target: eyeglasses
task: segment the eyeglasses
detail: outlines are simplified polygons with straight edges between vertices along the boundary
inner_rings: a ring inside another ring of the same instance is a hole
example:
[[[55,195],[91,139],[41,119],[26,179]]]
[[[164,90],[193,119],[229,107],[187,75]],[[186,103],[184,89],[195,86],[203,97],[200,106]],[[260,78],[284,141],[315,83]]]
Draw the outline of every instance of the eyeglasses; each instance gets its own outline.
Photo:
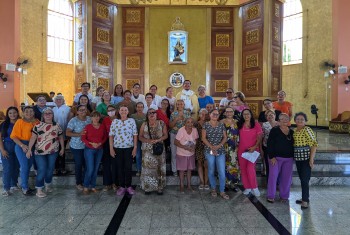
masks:
[[[225,93],[229,94],[230,93],[234,93],[229,91],[228,91]]]
[[[148,115],[156,114],[156,112],[149,112]]]
[[[38,99],[39,102],[46,101],[46,99]]]
[[[212,113],[213,116],[219,116],[219,114],[217,113]]]

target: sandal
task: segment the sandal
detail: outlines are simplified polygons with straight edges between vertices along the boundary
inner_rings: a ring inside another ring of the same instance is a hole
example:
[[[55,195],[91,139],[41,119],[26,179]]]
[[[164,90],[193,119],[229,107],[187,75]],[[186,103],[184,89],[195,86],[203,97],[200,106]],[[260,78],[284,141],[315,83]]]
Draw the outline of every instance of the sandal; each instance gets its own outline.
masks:
[[[217,197],[217,192],[214,190],[211,191],[211,196],[213,197]]]
[[[274,203],[274,199],[267,198],[267,202],[272,203]]]
[[[199,186],[199,190],[203,190],[204,189],[204,185],[202,184],[200,185]]]
[[[225,192],[221,192],[220,195],[223,199],[228,200],[229,198],[229,194],[228,196]]]
[[[290,200],[289,199],[285,199],[281,198],[280,201],[282,203],[286,203]]]
[[[209,190],[210,189],[209,185],[204,185],[204,190]]]

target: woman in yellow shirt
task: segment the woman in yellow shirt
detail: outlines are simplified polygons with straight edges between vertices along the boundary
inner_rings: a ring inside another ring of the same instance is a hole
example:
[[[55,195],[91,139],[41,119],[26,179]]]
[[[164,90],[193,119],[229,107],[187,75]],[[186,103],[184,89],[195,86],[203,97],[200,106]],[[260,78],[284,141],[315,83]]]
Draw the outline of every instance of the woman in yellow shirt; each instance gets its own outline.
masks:
[[[39,122],[34,116],[34,109],[30,106],[26,106],[23,110],[23,119],[19,119],[15,124],[12,132],[10,136],[12,140],[16,143],[15,150],[16,155],[18,159],[20,166],[21,187],[23,194],[27,196],[34,195],[34,191],[28,187],[28,181],[30,169],[33,163],[33,157],[26,157],[26,151],[32,151],[28,148],[29,140],[30,140],[33,127]]]
[[[294,156],[299,177],[301,182],[302,192],[302,199],[296,201],[297,204],[301,204],[301,209],[307,209],[309,206],[309,183],[311,175],[311,170],[314,165],[314,159],[316,151],[317,145],[317,141],[314,133],[310,127],[305,126],[307,121],[307,117],[305,113],[300,112],[295,114],[294,119],[297,127],[294,131],[293,137],[294,139]]]

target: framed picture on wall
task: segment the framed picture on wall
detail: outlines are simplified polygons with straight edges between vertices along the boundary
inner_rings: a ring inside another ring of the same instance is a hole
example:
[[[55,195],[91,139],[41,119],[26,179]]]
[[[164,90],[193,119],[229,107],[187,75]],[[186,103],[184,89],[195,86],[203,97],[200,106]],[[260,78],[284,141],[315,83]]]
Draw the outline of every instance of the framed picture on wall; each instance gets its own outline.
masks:
[[[177,31],[169,31],[168,34],[168,60],[169,64],[187,64],[188,60],[188,32],[180,30],[175,30]]]

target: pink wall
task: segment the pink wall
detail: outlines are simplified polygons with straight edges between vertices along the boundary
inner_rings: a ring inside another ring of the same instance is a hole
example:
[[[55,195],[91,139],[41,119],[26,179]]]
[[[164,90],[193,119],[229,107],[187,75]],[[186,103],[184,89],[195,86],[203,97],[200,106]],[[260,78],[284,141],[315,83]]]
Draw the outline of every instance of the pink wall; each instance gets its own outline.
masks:
[[[0,40],[0,71],[6,75],[8,79],[7,83],[0,82],[0,110],[6,109],[8,107],[13,105],[17,106],[20,104],[19,99],[20,92],[19,75],[17,72],[10,72],[5,70],[5,63],[11,62],[15,63],[20,54],[20,45],[19,34],[20,30],[19,5],[20,0],[0,0],[0,15],[2,19],[0,22],[1,35]],[[4,84],[7,84],[5,89]]]
[[[349,28],[350,16],[349,12],[350,6],[350,0],[333,0],[332,4],[333,24],[333,59],[339,64],[343,65],[348,66],[348,74],[338,74],[337,78],[332,81],[331,109],[331,115],[334,119],[336,116],[344,111],[350,111],[350,84],[345,86],[344,80],[350,73],[350,26]],[[349,91],[346,91],[346,86],[348,86]]]

